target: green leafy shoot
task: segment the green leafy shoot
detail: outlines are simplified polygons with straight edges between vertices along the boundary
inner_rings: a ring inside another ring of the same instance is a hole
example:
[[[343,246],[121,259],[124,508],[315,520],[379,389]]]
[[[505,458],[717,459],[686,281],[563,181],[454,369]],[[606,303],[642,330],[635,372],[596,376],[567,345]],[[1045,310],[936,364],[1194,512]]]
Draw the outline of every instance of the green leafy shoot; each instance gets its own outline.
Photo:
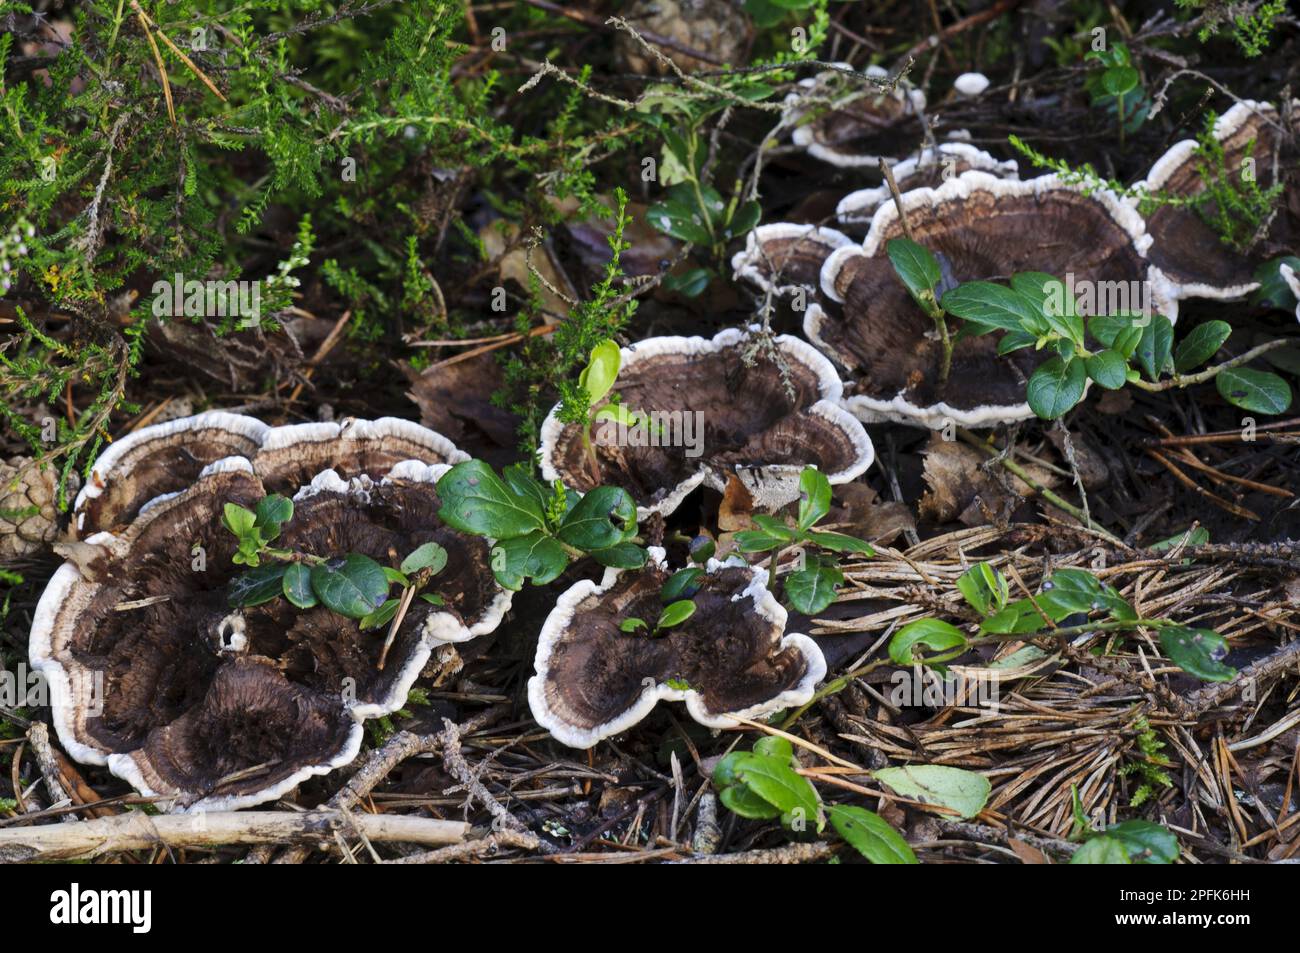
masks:
[[[331,557],[269,546],[280,535],[282,526],[293,518],[293,503],[283,496],[268,495],[251,510],[231,502],[223,506],[223,523],[239,542],[231,562],[254,568],[232,579],[226,593],[231,607],[253,607],[281,597],[303,611],[320,605],[336,613],[358,621],[362,631],[393,623],[380,656],[379,668],[383,665],[410,600],[447,566],[447,549],[432,541],[420,545],[403,559],[398,569],[384,566],[366,554],[352,553]],[[421,596],[429,604],[443,605],[443,598],[434,592]],[[401,588],[396,596],[389,595],[394,584]]]
[[[637,542],[636,506],[625,489],[601,485],[582,496],[556,480],[549,488],[536,479],[529,468],[518,463],[497,474],[490,465],[478,459],[455,464],[438,482],[437,491],[442,504],[438,518],[455,530],[492,539],[491,564],[496,579],[505,588],[518,591],[528,579],[535,585],[546,585],[560,576],[574,559],[589,556],[604,566],[633,570],[644,565],[648,554]]]
[[[727,99],[705,100],[683,97],[670,87],[661,87],[662,93],[656,96],[653,92],[641,98],[640,109],[648,114],[647,121],[663,138],[660,181],[668,187],[663,198],[647,210],[646,217],[652,228],[664,234],[707,250],[715,272],[724,271],[727,245],[757,227],[763,210],[757,199],[744,199],[742,183],[737,181],[731,196],[725,197],[710,183],[709,148],[708,138],[702,127],[703,122],[726,105]],[[745,84],[731,93],[733,98],[759,98],[773,92],[770,86]]]
[[[1111,302],[1097,301],[1091,284],[1078,299],[1064,281],[1040,272],[1013,274],[1007,286],[985,281],[965,282],[945,292],[940,303],[944,313],[964,320],[963,334],[1001,333],[997,352],[1004,355],[1027,347],[1050,352],[1026,382],[1026,401],[1037,416],[1050,420],[1062,417],[1082,401],[1090,382],[1110,391],[1130,385],[1152,393],[1214,381],[1222,398],[1250,412],[1274,415],[1285,412],[1291,405],[1291,388],[1281,376],[1242,365],[1286,344],[1284,340],[1271,341],[1204,369],[1196,370],[1217,356],[1233,332],[1229,324],[1215,320],[1196,326],[1176,345],[1173,325],[1163,314],[1138,311],[1093,314]]]
[[[1228,681],[1237,671],[1221,661],[1229,649],[1225,639],[1211,630],[1189,628],[1169,619],[1143,618],[1117,591],[1086,570],[1062,567],[1050,575],[1034,597],[1011,601],[1008,582],[994,566],[982,563],[965,572],[957,581],[957,588],[980,619],[978,638],[969,638],[952,623],[931,617],[903,625],[891,638],[888,649],[890,660],[901,667],[916,664],[940,666],[978,645],[1048,634],[1058,639],[1089,634],[1120,633],[1142,629],[1153,629],[1167,658],[1186,672],[1204,681]]]
[[[827,819],[839,837],[872,864],[917,864],[917,858],[903,837],[876,813],[854,805],[825,804],[813,784],[800,772],[791,741],[780,735],[768,735],[756,741],[751,751],[734,750],[718,760],[711,779],[723,805],[743,819],[777,820],[792,834],[823,833]],[[902,797],[942,808],[963,818],[975,817],[986,807],[992,784],[979,773],[946,766],[915,765],[877,769],[869,774]]]
[[[643,630],[651,637],[658,637],[667,630],[682,624],[694,615],[697,607],[692,598],[700,589],[699,581],[705,576],[704,570],[697,567],[689,567],[673,573],[661,588],[660,597],[664,605],[654,626],[650,626],[641,618],[629,617],[619,624],[620,630],[628,633]]]
[[[821,800],[816,790],[808,779],[797,773],[798,766],[790,741],[779,737],[764,737],[755,743],[752,751],[733,751],[722,758],[714,769],[712,780],[722,803],[736,814],[749,819],[778,819],[787,830],[802,834],[810,829],[820,834],[826,824]]]
[[[1126,134],[1134,132],[1146,119],[1152,104],[1141,85],[1139,72],[1132,64],[1129,50],[1125,44],[1117,42],[1108,45],[1106,49],[1090,51],[1084,60],[1096,62],[1101,68],[1091,73],[1085,83],[1085,89],[1092,98],[1093,105],[1115,117],[1120,149],[1124,148]]]
[[[1173,783],[1167,769],[1174,767],[1174,763],[1162,753],[1166,746],[1144,716],[1137,716],[1133,726],[1135,732],[1134,745],[1135,751],[1131,751],[1118,772],[1121,777],[1136,777],[1139,781],[1129,800],[1130,807],[1137,808],[1147,802],[1157,790],[1172,787]]]
[[[237,538],[238,547],[231,560],[238,565],[258,567],[263,556],[270,554],[270,543],[279,537],[282,525],[293,518],[293,502],[280,495],[268,495],[258,502],[253,511],[233,502],[224,503],[222,523]]]
[[[627,633],[645,629],[650,637],[658,637],[669,629],[680,625],[693,616],[696,610],[696,604],[691,599],[684,599],[669,604],[663,608],[653,628],[649,627],[643,619],[632,617],[623,620],[619,626],[620,630]]]
[[[755,514],[752,518],[758,529],[737,532],[734,539],[740,553],[772,552],[771,565],[775,570],[782,552],[791,547],[802,546],[805,550],[801,567],[785,576],[784,593],[791,606],[806,616],[824,611],[835,599],[835,587],[843,581],[843,574],[834,558],[806,552],[810,547],[836,553],[852,553],[870,557],[875,552],[867,542],[848,535],[816,529],[817,524],[830,512],[831,488],[826,475],[809,466],[800,473],[801,492],[796,525],[790,526],[773,516]]]
[[[621,351],[613,340],[604,340],[592,349],[588,363],[579,375],[578,387],[585,401],[584,418],[581,422],[583,446],[595,481],[600,482],[601,466],[592,441],[592,430],[597,421],[609,420],[623,427],[643,427],[652,430],[656,425],[647,415],[630,409],[616,399],[608,400],[621,368]]]
[[[1070,863],[1085,865],[1110,864],[1114,865],[1135,864],[1165,865],[1174,863],[1181,851],[1176,837],[1167,827],[1144,820],[1129,820],[1109,825],[1101,829],[1095,829],[1086,814],[1076,785],[1071,785],[1074,823],[1070,839],[1082,844],[1071,857]]]
[[[933,320],[943,349],[940,377],[940,382],[946,382],[950,372],[954,343],[950,335],[944,312],[939,303],[939,288],[943,277],[941,268],[936,258],[927,248],[908,238],[897,238],[886,242],[886,251],[895,272],[913,299]]]

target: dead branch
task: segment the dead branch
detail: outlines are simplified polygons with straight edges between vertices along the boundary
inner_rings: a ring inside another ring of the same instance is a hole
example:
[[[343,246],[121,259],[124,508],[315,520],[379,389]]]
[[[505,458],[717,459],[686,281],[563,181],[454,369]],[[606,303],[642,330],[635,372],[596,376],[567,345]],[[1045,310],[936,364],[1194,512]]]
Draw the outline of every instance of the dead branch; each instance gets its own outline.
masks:
[[[353,815],[349,821],[339,810],[319,810],[299,813],[270,811],[222,812],[152,816],[137,812],[64,824],[0,830],[0,862],[42,862],[92,858],[115,852],[150,849],[160,845],[175,849],[290,842],[332,843],[335,830],[355,829],[370,842],[397,842],[434,846],[460,843],[471,828],[467,823],[404,815]]]

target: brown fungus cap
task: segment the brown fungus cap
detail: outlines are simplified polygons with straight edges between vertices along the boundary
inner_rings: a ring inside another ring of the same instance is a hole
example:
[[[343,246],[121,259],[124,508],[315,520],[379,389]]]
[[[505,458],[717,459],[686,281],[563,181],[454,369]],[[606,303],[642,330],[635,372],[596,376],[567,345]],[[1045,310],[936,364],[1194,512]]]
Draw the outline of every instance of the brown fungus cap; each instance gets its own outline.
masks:
[[[863,420],[889,420],[940,429],[949,421],[964,426],[984,426],[1033,417],[1025,398],[1025,383],[1045,354],[1029,349],[998,357],[996,335],[962,338],[955,345],[949,379],[940,385],[942,350],[931,318],[913,302],[884,251],[887,241],[903,234],[894,202],[881,206],[862,245],[839,249],[830,256],[821,272],[821,292],[837,305],[810,307],[805,317],[805,335],[850,372],[854,389],[844,403]],[[1050,175],[1026,181],[1000,179],[974,170],[949,180],[937,189],[915,189],[902,196],[915,240],[935,254],[944,273],[944,287],[971,280],[1005,280],[1017,272],[1039,271],[1081,283],[1123,282],[1123,288],[1141,295],[1149,271],[1144,252],[1150,240],[1136,211],[1108,193],[1088,195]],[[1174,320],[1177,308],[1156,299],[1155,307]]]
[[[814,294],[819,283],[821,269],[829,255],[839,248],[856,244],[849,236],[829,227],[795,223],[775,223],[759,226],[748,233],[745,248],[735,254],[731,261],[735,278],[747,280],[776,295],[792,294],[801,289]]]
[[[1258,286],[1253,274],[1261,259],[1259,251],[1243,254],[1224,242],[1193,206],[1156,205],[1146,211],[1146,227],[1153,239],[1148,256],[1169,297],[1227,299],[1243,297]],[[1274,105],[1246,100],[1236,104],[1216,120],[1213,133],[1224,152],[1224,167],[1237,176],[1248,158],[1253,159],[1256,181],[1261,189],[1269,189],[1276,181],[1274,159],[1283,135]],[[1199,170],[1208,160],[1200,158],[1197,140],[1178,141],[1156,162],[1136,190],[1185,197],[1200,195],[1207,189]]]
[[[611,422],[597,423],[592,436],[601,465],[600,483],[622,486],[632,496],[642,518],[654,511],[668,516],[701,482],[721,491],[733,473],[748,487],[758,506],[775,507],[797,498],[798,471],[809,464],[825,472],[832,484],[847,482],[864,472],[874,460],[873,446],[859,422],[838,404],[843,387],[830,362],[805,342],[785,335],[774,338],[775,355],[766,353],[749,334],[731,328],[711,338],[663,337],[648,339],[622,351],[622,367],[614,387],[627,409],[649,414],[659,427],[622,430]],[[582,426],[561,421],[558,404],[544,422],[541,434],[541,470],[545,480],[561,479],[583,493],[598,485],[582,441]]]
[[[326,468],[333,468],[346,477],[365,474],[378,479],[399,461],[414,459],[429,463],[455,463],[469,458],[448,440],[430,429],[393,417],[371,421],[349,418],[342,421],[270,427],[254,418],[218,410],[142,428],[112,443],[96,461],[75,505],[75,524],[83,535],[128,524],[144,504],[160,495],[188,488],[204,467],[224,457],[248,457],[269,492],[291,493]]]
[[[971,171],[982,171],[999,178],[1018,179],[1018,163],[1014,160],[999,161],[990,154],[967,143],[947,142],[933,148],[926,148],[892,167],[891,172],[901,193],[921,188],[936,188],[955,176]],[[893,198],[888,185],[883,183],[879,186],[850,192],[836,206],[836,218],[845,227],[868,226],[877,210]]]
[[[841,168],[875,167],[880,157],[892,157],[898,153],[898,144],[910,136],[920,139],[921,127],[915,117],[925,106],[925,95],[918,90],[906,88],[901,84],[891,92],[882,92],[870,86],[848,86],[838,95],[854,97],[842,105],[797,126],[792,135],[794,144],[803,148],[813,157]],[[838,72],[829,72],[800,82],[798,91],[787,97],[787,103],[796,107],[809,93],[832,94],[837,88],[831,85],[847,78]],[[872,79],[881,80],[888,78],[888,72],[877,66],[870,66],[861,72]],[[847,71],[855,71],[851,64],[839,64]]]
[[[299,611],[282,598],[240,609],[229,606],[227,586],[243,569],[231,561],[238,541],[221,523],[226,502],[251,508],[267,491],[247,459],[235,457],[209,465],[188,489],[153,500],[121,533],[99,533],[67,549],[72,558],[56,572],[37,607],[30,640],[30,661],[50,682],[54,723],[65,748],[77,760],[106,766],[145,794],[165,797],[173,808],[233,809],[279,798],[306,779],[352,761],[361,743],[361,721],[397,710],[436,645],[471,638],[498,625],[511,600],[492,578],[488,541],[455,533],[439,522],[435,482],[447,466],[403,461],[377,482],[364,475],[347,482],[329,470],[296,495],[294,514],[276,544],[327,558],[358,552],[391,567],[424,542],[436,541],[449,551],[448,565],[427,587],[445,599],[444,607],[413,600],[382,670],[377,665],[386,630],[361,631],[358,622],[319,606]]]
[[[255,418],[219,411],[212,411],[142,428],[111,443],[96,459],[85,484],[75,500],[75,526],[85,535],[129,523],[146,503],[163,494],[178,491],[192,484],[204,467],[224,457],[252,457],[271,428]]]
[[[580,581],[562,595],[544,625],[536,652],[535,675],[529,682],[529,703],[535,719],[563,744],[587,749],[602,739],[620,733],[645,718],[660,700],[684,701],[691,716],[701,724],[716,728],[734,726],[737,718],[756,718],[782,708],[806,703],[827,670],[822,653],[813,641],[802,634],[784,634],[787,613],[766,588],[767,572],[761,568],[710,562],[693,600],[697,609],[688,620],[657,635],[621,632],[619,623],[632,616],[654,624],[662,607],[661,589],[670,576],[662,549],[650,547],[651,561],[638,571],[607,570],[602,582]]]

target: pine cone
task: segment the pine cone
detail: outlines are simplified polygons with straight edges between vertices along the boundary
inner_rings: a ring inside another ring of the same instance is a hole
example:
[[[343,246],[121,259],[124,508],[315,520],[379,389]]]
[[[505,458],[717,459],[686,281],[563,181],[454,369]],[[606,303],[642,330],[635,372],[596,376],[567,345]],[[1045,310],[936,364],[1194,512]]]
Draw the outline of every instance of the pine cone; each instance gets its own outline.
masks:
[[[58,535],[57,493],[58,471],[55,467],[39,468],[28,458],[18,456],[0,464],[0,566],[14,565],[38,556]],[[69,492],[75,492],[76,485],[69,485]]]

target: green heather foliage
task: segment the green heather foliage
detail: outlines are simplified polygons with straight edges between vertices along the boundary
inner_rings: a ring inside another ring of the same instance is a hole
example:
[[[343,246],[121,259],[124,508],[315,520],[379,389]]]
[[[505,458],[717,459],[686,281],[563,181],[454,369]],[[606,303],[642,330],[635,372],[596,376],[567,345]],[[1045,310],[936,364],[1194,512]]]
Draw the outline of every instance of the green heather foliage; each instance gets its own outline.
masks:
[[[353,346],[397,341],[404,314],[454,334],[471,315],[438,316],[422,261],[432,257],[432,225],[422,206],[434,170],[472,168],[483,193],[504,214],[530,227],[555,221],[552,199],[575,195],[586,212],[597,208],[588,158],[594,149],[619,150],[643,129],[588,100],[578,132],[575,89],[544,83],[529,94],[526,120],[495,119],[512,92],[491,69],[453,78],[453,66],[466,55],[463,4],[440,0],[339,5],[299,0],[254,0],[239,4],[200,0],[145,4],[150,33],[128,3],[106,0],[75,5],[72,43],[55,57],[20,56],[23,32],[0,35],[0,69],[10,60],[0,101],[0,204],[5,224],[22,223],[25,253],[13,260],[13,294],[28,305],[16,334],[0,353],[0,411],[43,463],[57,463],[66,474],[87,468],[102,445],[110,412],[133,410],[123,398],[140,362],[144,325],[153,318],[151,287],[159,278],[268,280],[262,328],[275,329],[275,314],[290,303],[292,268],[355,312],[347,330]],[[597,301],[582,307],[573,332],[524,350],[512,377],[525,403],[536,404],[554,366],[561,377],[598,342],[620,329],[632,307],[607,308],[614,293],[597,291]],[[57,412],[54,439],[17,407],[60,400],[70,381],[79,388],[75,421]],[[73,313],[85,330],[74,348],[57,342],[40,331],[46,311]],[[546,16],[523,5],[495,19],[508,31],[525,31]],[[478,251],[462,227],[448,232],[453,259],[474,260]],[[157,44],[175,106],[172,121],[149,36]],[[301,222],[296,247],[274,222]],[[33,9],[18,2],[5,7],[22,21]]]

